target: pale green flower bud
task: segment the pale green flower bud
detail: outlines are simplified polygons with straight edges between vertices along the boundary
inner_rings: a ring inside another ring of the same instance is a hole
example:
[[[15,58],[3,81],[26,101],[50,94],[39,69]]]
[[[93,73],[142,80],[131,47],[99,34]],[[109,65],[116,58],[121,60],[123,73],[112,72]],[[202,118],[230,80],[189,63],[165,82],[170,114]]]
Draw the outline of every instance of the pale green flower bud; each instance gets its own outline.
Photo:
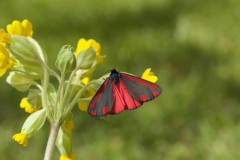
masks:
[[[9,44],[8,47],[11,53],[15,58],[16,59],[20,61],[26,62],[32,62],[41,63],[46,61],[46,60],[45,56],[41,48],[37,42],[32,38],[30,37],[26,37],[17,35],[13,35],[12,38],[14,42]]]
[[[78,55],[77,58],[77,68],[80,69],[89,69],[93,67],[94,63],[96,64],[96,54],[93,48],[91,47],[86,50],[81,51]]]
[[[21,130],[23,130],[21,131],[28,135],[28,137],[30,137],[40,129],[42,129],[40,128],[44,125],[46,118],[46,111],[45,109],[41,109],[41,110],[36,111],[29,116],[24,123]]]
[[[68,45],[66,45],[62,47],[58,54],[58,56],[55,64],[58,69],[63,73],[67,71],[71,71],[75,69],[76,67],[76,59],[73,52],[72,47]]]
[[[7,84],[8,83],[14,87],[18,90],[22,92],[24,92],[28,90],[30,86],[34,84],[35,82],[34,83],[33,79],[27,77],[17,73],[13,71],[12,71],[7,78],[6,82],[7,80]]]

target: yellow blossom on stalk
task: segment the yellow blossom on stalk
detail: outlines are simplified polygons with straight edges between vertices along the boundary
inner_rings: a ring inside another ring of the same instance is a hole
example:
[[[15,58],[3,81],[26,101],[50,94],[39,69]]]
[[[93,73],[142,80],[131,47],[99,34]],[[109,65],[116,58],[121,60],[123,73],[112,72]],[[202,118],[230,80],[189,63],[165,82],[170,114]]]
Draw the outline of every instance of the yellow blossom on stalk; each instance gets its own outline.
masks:
[[[83,79],[81,80],[84,85],[89,84],[87,83],[91,80],[90,79],[89,77],[83,77],[85,78],[81,78]]]
[[[13,139],[14,140],[18,143],[24,146],[27,146],[28,142],[28,138],[26,134],[22,131],[21,132],[16,134],[12,137]]]
[[[87,103],[82,101],[79,101],[78,104],[79,109],[82,111],[86,112],[87,110]]]
[[[67,131],[70,135],[71,134],[74,127],[73,121],[71,120],[69,120],[64,123],[64,127]]]
[[[7,69],[11,68],[14,62],[14,61],[10,56],[9,52],[8,51],[4,46],[3,44],[0,44],[0,77],[5,74],[5,73],[7,70]]]
[[[28,102],[26,96],[24,99],[23,97],[20,103],[20,108],[26,109],[25,110],[25,112],[30,113],[32,113],[40,109],[40,107],[38,106],[33,107],[35,106],[33,106]]]
[[[75,57],[76,56],[82,51],[86,50],[91,47],[93,47],[93,48],[96,53],[96,59],[97,63],[99,63],[103,62],[103,60],[105,56],[104,56],[100,54],[101,50],[101,46],[98,42],[93,39],[85,40],[87,39],[82,38],[80,39],[79,39],[75,53]]]
[[[5,30],[1,28],[0,31],[0,43],[5,44],[3,43],[8,43],[12,42],[12,40],[10,34],[5,31]]]
[[[147,68],[143,73],[142,75],[142,79],[144,79],[153,83],[157,82],[158,81],[158,77],[156,76],[155,75],[152,71],[151,73],[151,68]]]
[[[79,109],[82,111],[86,112],[87,110],[87,103],[83,101],[79,101],[78,104]],[[89,84],[87,83],[91,80],[90,79],[89,77],[83,77],[85,78],[81,78],[83,79],[81,80],[84,85]],[[90,91],[89,89],[89,93],[88,91],[87,96],[84,97],[89,97],[94,95],[95,93],[95,91],[91,89]]]
[[[8,24],[7,27],[7,32],[12,35],[16,35],[29,36],[31,37],[33,33],[32,27],[32,23],[26,19],[25,19],[21,22],[17,20],[15,20],[11,23],[13,24]]]
[[[83,101],[79,101],[78,104],[79,109],[82,111],[86,112],[87,111],[88,103],[89,102]],[[93,89],[89,89],[91,90],[88,90],[87,94],[85,95],[86,99],[87,97],[91,97],[95,95],[96,91]]]
[[[59,160],[76,160],[76,156],[72,153],[72,154],[69,155],[71,156],[63,155],[64,154],[61,155]]]

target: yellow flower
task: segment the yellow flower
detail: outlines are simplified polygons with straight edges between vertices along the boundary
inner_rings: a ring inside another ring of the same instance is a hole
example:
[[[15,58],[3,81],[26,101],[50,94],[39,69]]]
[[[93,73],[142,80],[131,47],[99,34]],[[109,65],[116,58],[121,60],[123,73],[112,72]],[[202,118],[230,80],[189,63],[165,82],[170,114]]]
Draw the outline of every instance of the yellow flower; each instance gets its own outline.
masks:
[[[15,20],[11,23],[13,24],[8,24],[7,26],[7,30],[9,34],[12,34],[25,36],[29,36],[31,37],[33,33],[32,27],[32,23],[26,19],[25,19],[21,22],[17,20]]]
[[[83,79],[81,80],[84,85],[89,84],[87,83],[91,80],[90,79],[89,77],[83,77],[85,78],[81,78]]]
[[[62,126],[66,129],[69,134],[71,134],[74,127],[73,121],[72,120],[68,120],[66,121],[65,121],[63,125],[65,126]]]
[[[78,104],[79,109],[82,111],[86,112],[87,110],[87,103],[82,101],[79,101]]]
[[[26,96],[24,99],[23,97],[20,103],[20,108],[24,108],[25,110],[25,112],[30,113],[34,112],[40,109],[40,107],[38,106],[33,106],[28,102]]]
[[[156,76],[155,75],[152,71],[151,73],[151,68],[147,68],[143,73],[142,75],[142,79],[144,79],[153,83],[157,82],[158,81],[158,77]]]
[[[25,133],[21,131],[21,132],[16,134],[12,137],[13,139],[14,140],[18,143],[24,146],[27,146],[28,142],[28,138],[26,134]]]
[[[87,40],[83,38],[82,38],[80,39],[79,39],[75,53],[75,57],[76,56],[82,51],[86,50],[91,47],[93,47],[94,51],[95,49],[96,55],[96,59],[97,63],[99,63],[103,62],[103,60],[105,56],[104,56],[100,54],[101,50],[101,46],[98,42],[93,39],[91,39]]]
[[[11,38],[10,34],[5,31],[5,30],[1,28],[0,31],[0,43],[4,44],[5,43],[9,43],[13,41]]]
[[[87,101],[80,101],[78,102],[78,106],[80,110],[81,111],[86,112],[87,110],[88,105],[87,107],[88,104]],[[96,92],[93,88],[89,88],[91,89],[87,90],[83,96],[83,98],[88,98],[94,96]]]
[[[70,156],[64,155],[63,154],[61,155],[59,160],[76,160],[76,156],[72,153],[71,152]]]
[[[9,53],[7,49],[5,48],[3,44],[0,44],[0,77],[5,74],[5,73],[7,70],[7,69],[11,68],[14,62],[12,58],[11,58]]]

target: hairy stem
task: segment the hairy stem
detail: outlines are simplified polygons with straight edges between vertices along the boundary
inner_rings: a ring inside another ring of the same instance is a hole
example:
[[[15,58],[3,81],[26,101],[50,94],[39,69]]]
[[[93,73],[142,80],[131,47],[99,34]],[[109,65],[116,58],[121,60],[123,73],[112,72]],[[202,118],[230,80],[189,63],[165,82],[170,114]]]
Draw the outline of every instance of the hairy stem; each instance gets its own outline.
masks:
[[[49,136],[45,152],[44,159],[45,160],[51,160],[54,152],[55,147],[55,143],[59,129],[60,126],[59,123],[55,122],[54,121],[51,125],[50,133]]]

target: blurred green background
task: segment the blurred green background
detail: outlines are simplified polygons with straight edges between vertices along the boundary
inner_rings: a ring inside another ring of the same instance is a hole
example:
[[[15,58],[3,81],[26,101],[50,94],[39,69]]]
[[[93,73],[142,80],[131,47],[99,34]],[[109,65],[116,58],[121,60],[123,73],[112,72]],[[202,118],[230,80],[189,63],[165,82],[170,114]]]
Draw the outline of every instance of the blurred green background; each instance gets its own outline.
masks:
[[[33,37],[38,41],[48,54],[52,66],[60,47],[65,44],[76,46],[77,41],[80,37],[93,38],[100,42],[102,46],[102,53],[107,56],[104,63],[100,64],[95,73],[95,77],[102,75],[114,67],[121,71],[129,72],[140,76],[147,67],[151,67],[153,72],[159,77],[158,83],[163,87],[163,93],[158,98],[133,111],[126,111],[116,116],[112,116],[110,122],[94,118],[85,113],[81,112],[76,108],[74,112],[73,151],[78,159],[93,160],[157,160],[235,160],[240,159],[240,65],[240,2],[236,0],[142,0],[100,0],[51,0],[1,0],[0,5],[0,27],[4,28],[15,19],[21,20],[28,18],[33,24],[34,33]],[[5,83],[7,73],[0,81],[0,157],[4,160],[42,160],[49,130],[49,124],[45,125],[30,141],[27,147],[22,147],[10,139],[14,133],[19,132],[24,121],[28,115],[18,107],[21,98],[28,93],[20,93]],[[59,154],[57,149],[53,158],[58,160]]]

